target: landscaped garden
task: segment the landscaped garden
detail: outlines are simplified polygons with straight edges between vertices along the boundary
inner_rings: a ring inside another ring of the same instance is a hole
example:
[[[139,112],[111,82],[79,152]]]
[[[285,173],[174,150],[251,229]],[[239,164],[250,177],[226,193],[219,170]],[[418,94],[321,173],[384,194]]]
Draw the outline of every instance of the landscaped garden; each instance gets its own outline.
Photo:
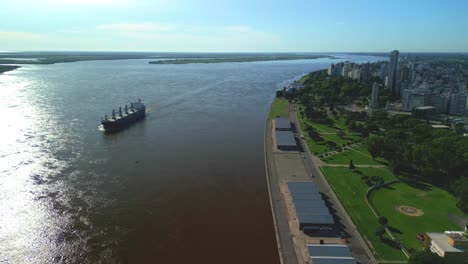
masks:
[[[317,155],[336,150],[340,150],[346,145],[352,144],[359,141],[361,137],[349,130],[346,126],[344,117],[340,116],[328,116],[333,123],[333,126],[328,125],[315,122],[307,118],[303,113],[302,107],[300,105],[297,107],[298,111],[298,119],[301,130],[303,133],[311,152]],[[314,132],[308,132],[312,130]]]
[[[382,165],[382,163],[372,159],[370,156],[358,150],[352,149],[350,149],[343,152],[336,154],[328,156],[322,159],[325,162],[329,164],[349,164],[351,159],[352,160],[354,165]]]
[[[373,193],[370,199],[379,214],[388,218],[388,226],[392,229],[394,234],[400,239],[405,247],[417,249],[423,245],[415,238],[418,233],[433,232],[441,232],[449,230],[462,230],[451,220],[457,216],[464,216],[460,209],[456,207],[456,200],[453,195],[444,190],[428,184],[416,182],[396,183],[384,188],[380,188]],[[402,206],[407,206],[409,211],[400,210]]]
[[[382,180],[387,181],[396,179],[388,169],[374,168],[359,168],[355,170],[350,170],[349,168],[337,167],[321,167],[322,171],[328,182],[355,224],[363,237],[369,245],[375,256],[379,260],[397,261],[398,260],[406,260],[405,256],[399,248],[394,247],[390,240],[385,234],[382,240],[374,233],[379,225],[376,218],[367,204],[365,200],[365,195],[369,187],[365,179],[370,179],[374,176],[381,177]]]

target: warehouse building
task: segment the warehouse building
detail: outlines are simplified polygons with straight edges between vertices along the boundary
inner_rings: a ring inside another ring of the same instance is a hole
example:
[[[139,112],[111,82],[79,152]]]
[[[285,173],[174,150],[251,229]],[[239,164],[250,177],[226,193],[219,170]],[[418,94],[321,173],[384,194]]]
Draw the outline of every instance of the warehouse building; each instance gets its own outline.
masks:
[[[307,247],[311,264],[356,264],[356,260],[351,256],[350,252],[349,247],[345,245],[335,244],[307,244]]]
[[[277,118],[275,118],[275,130],[278,131],[291,131],[291,123],[289,119],[290,118],[279,117]]]
[[[280,150],[289,151],[293,151],[298,150],[296,142],[294,135],[292,131],[275,131],[276,143],[278,149]]]
[[[317,187],[312,181],[307,181],[305,182],[287,182],[288,187],[296,212],[296,218],[299,224],[299,228],[305,232],[332,232],[334,227],[334,220],[320,193],[319,192]]]

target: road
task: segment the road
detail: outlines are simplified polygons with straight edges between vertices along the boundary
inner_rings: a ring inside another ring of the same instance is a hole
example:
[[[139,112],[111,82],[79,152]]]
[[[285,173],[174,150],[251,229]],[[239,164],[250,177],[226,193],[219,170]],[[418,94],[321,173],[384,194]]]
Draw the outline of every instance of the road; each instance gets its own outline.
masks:
[[[286,204],[282,194],[280,190],[278,174],[277,175],[273,154],[273,150],[270,139],[272,138],[271,127],[271,120],[268,120],[266,125],[265,134],[265,161],[268,186],[270,195],[270,199],[276,232],[280,258],[282,264],[298,264],[298,260],[296,254],[288,221],[288,214]]]
[[[304,149],[303,153],[304,157],[303,161],[306,169],[310,174],[308,175],[313,175],[312,180],[315,181],[318,186],[320,191],[324,194],[327,199],[327,203],[339,224],[348,235],[349,237],[349,246],[353,256],[354,256],[359,263],[377,263],[372,254],[347,213],[325,179],[318,166],[315,164],[314,159],[315,159],[308,148],[307,144],[304,139],[299,139]],[[296,124],[297,131],[300,131],[299,123],[297,119],[297,114],[295,110],[295,105],[291,102],[289,109],[289,117],[292,123]]]

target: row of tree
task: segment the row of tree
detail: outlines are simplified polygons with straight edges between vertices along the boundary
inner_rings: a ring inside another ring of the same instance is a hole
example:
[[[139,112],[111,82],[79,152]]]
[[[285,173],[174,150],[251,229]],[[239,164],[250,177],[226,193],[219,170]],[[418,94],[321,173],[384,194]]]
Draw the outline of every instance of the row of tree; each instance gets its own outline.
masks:
[[[463,211],[468,212],[468,181],[466,171],[468,168],[468,138],[446,129],[435,129],[425,123],[410,116],[400,115],[389,117],[380,114],[380,119],[371,121],[378,124],[383,128],[380,132],[370,135],[366,141],[368,149],[373,158],[382,157],[389,161],[392,169],[396,173],[404,175],[417,176],[421,179],[452,191],[457,196],[457,204]]]

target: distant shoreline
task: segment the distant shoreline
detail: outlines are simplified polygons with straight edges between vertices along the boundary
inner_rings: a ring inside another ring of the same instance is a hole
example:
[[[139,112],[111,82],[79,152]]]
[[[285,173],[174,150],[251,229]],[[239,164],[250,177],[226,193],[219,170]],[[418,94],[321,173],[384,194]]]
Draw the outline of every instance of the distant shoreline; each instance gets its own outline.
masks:
[[[212,63],[235,62],[245,62],[266,61],[270,61],[293,60],[305,60],[323,58],[334,58],[333,56],[325,55],[292,55],[288,56],[262,56],[242,57],[220,58],[202,58],[178,59],[153,61],[147,62],[150,64],[183,64],[204,63]]]
[[[21,66],[5,65],[0,65],[0,74],[10,71],[20,68],[21,68]]]

